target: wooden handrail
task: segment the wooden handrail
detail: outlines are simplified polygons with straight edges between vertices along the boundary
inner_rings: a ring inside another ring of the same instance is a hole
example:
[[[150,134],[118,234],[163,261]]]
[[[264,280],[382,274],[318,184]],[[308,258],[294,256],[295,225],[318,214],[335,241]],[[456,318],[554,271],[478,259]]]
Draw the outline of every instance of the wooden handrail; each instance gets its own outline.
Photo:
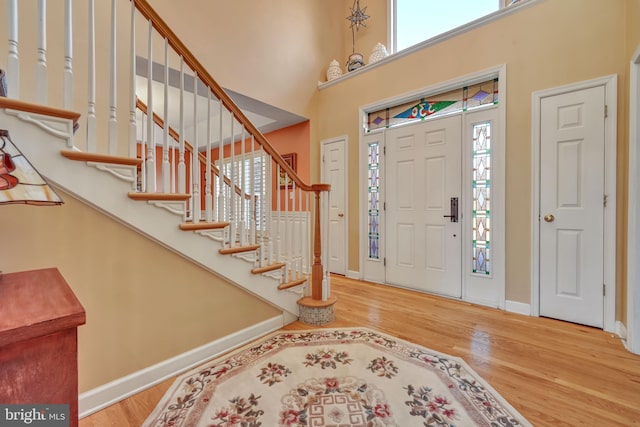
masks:
[[[263,146],[264,150],[272,157],[296,184],[296,187],[306,191],[314,191],[312,185],[304,183],[293,169],[288,165],[277,151],[268,141],[264,136],[248,119],[236,104],[218,84],[202,65],[181,41],[160,16],[153,9],[146,0],[132,0],[135,4],[137,9],[152,25],[161,36],[167,39],[168,44],[183,58],[185,62],[197,75],[205,85],[207,85],[214,94],[240,123],[244,124],[249,133],[253,135],[259,144]]]

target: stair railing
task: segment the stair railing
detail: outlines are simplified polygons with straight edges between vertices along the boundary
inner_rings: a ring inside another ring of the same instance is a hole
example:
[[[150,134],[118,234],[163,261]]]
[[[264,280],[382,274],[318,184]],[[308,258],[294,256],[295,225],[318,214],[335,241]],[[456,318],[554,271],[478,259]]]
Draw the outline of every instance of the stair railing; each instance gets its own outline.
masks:
[[[8,31],[8,55],[0,66],[7,69],[9,97],[80,111],[82,132],[77,132],[73,142],[75,149],[95,153],[135,157],[139,154],[146,160],[139,180],[141,192],[191,194],[188,220],[194,224],[217,221],[230,223],[224,245],[229,251],[252,245],[257,247],[257,266],[262,267],[282,263],[284,270],[283,281],[302,280],[311,275],[311,289],[306,289],[313,300],[326,301],[329,297],[328,275],[323,266],[327,250],[322,248],[321,206],[326,206],[329,184],[305,184],[296,173],[145,0],[123,0],[75,2],[64,0],[64,7],[47,10],[47,0],[39,0],[35,3],[7,0],[8,7],[0,10],[0,19],[5,13]],[[179,130],[171,134],[171,126],[162,127],[160,140],[150,139],[142,146],[138,142],[143,130],[155,135],[157,115]],[[35,73],[20,70],[29,63],[20,60],[35,53]],[[75,58],[73,49],[77,40],[86,40],[87,51]],[[192,161],[187,175],[189,151],[186,138],[191,141],[192,151],[205,161]],[[140,115],[137,105],[139,97],[153,114]],[[21,30],[36,33],[36,37],[21,37],[17,22],[25,26]],[[216,164],[223,173],[224,179],[216,179]],[[60,78],[61,85],[49,84],[49,78]],[[247,204],[243,193],[254,194]],[[78,69],[76,63],[86,63],[86,69]],[[137,153],[141,146],[146,148],[146,153]],[[58,25],[45,25],[51,19]],[[28,18],[33,25],[24,25]],[[178,104],[177,114],[172,108]]]

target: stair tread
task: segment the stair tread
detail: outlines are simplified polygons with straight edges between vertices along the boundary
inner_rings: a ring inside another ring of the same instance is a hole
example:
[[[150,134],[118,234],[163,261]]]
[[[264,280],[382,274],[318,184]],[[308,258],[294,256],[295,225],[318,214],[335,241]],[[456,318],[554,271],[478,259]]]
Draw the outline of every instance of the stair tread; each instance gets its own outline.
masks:
[[[75,128],[81,115],[79,113],[69,110],[52,107],[46,105],[31,103],[18,99],[6,97],[0,97],[0,108],[5,108],[40,114],[58,117],[60,118],[72,120]]]
[[[135,166],[142,164],[142,159],[123,156],[118,156],[96,153],[90,153],[73,150],[61,150],[61,154],[65,157],[71,160],[82,161],[89,161],[114,164],[120,165]]]
[[[190,231],[202,230],[219,229],[226,228],[229,224],[229,222],[210,222],[202,221],[198,223],[188,222],[180,224],[179,227],[181,230]]]
[[[285,283],[280,284],[278,287],[279,290],[283,290],[287,289],[304,284],[307,280],[308,279],[307,277],[303,277],[303,278],[298,279]]]
[[[129,192],[128,197],[135,200],[139,200],[174,201],[184,201],[190,199],[191,195],[190,194],[172,193],[161,193],[139,192]]]
[[[273,263],[275,264],[268,265],[266,266],[253,268],[251,271],[254,274],[261,274],[267,272],[276,270],[281,268],[285,266],[285,263]]]
[[[237,253],[248,252],[259,249],[261,245],[255,245],[239,246],[235,247],[227,248],[220,249],[219,252],[221,254],[233,254]]]

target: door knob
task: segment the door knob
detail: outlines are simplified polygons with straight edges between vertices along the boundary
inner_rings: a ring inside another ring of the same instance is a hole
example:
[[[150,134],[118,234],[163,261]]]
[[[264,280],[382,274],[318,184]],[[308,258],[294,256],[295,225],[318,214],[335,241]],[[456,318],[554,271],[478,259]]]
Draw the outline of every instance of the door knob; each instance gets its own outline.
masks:
[[[339,213],[338,216],[339,217],[344,217],[344,214],[343,213]]]
[[[550,214],[546,215],[545,214],[544,219],[545,221],[551,223],[549,222],[553,222],[555,218],[554,215]]]

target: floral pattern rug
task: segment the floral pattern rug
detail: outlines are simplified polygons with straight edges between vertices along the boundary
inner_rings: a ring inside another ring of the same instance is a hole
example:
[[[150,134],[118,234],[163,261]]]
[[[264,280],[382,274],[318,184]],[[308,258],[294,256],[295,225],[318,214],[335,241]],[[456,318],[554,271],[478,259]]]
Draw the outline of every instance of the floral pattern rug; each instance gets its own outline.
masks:
[[[351,328],[277,332],[217,360],[206,364],[179,377],[142,427],[189,426],[224,427],[270,427],[283,426],[302,427],[395,426],[399,427],[422,426],[460,427],[465,426],[531,426],[528,422],[462,360],[366,328]]]

